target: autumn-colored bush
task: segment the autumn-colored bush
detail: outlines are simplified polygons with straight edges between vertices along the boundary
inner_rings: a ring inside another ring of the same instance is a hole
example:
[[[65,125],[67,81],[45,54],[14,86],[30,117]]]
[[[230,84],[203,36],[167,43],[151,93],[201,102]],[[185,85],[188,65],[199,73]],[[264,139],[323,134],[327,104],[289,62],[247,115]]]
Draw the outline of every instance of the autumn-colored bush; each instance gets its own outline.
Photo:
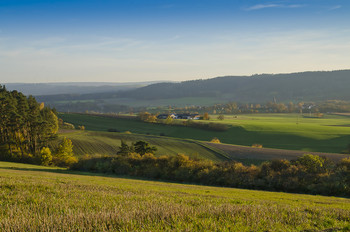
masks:
[[[221,143],[219,139],[215,137],[209,142],[214,143]]]
[[[330,161],[318,156],[310,155],[305,155],[294,161],[282,160],[275,160],[263,163],[259,166],[252,165],[246,166],[241,163],[235,161],[215,163],[208,160],[192,159],[185,155],[180,154],[176,156],[166,156],[156,157],[152,154],[147,153],[142,156],[136,153],[130,153],[126,155],[108,156],[92,158],[87,157],[80,159],[78,163],[72,165],[72,169],[77,170],[108,173],[112,173],[120,175],[126,175],[181,182],[188,182],[209,185],[278,191],[315,194],[343,196],[350,197],[350,159],[344,159],[339,164],[335,164]]]

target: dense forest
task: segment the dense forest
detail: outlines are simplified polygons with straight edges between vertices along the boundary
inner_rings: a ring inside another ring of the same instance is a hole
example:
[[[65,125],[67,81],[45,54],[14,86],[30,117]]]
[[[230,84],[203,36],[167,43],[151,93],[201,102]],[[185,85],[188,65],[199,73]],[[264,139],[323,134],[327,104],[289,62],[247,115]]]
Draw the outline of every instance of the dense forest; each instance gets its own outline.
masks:
[[[56,153],[53,157],[50,150],[48,147],[48,140],[55,138],[58,130],[58,119],[54,110],[44,106],[44,103],[38,103],[34,97],[32,96],[27,97],[20,92],[16,91],[9,91],[4,87],[0,85],[0,159],[5,160],[44,164],[48,164],[56,158],[56,164],[61,163],[65,163],[65,161],[71,161],[72,154],[69,152],[71,145],[68,140],[64,140]]]

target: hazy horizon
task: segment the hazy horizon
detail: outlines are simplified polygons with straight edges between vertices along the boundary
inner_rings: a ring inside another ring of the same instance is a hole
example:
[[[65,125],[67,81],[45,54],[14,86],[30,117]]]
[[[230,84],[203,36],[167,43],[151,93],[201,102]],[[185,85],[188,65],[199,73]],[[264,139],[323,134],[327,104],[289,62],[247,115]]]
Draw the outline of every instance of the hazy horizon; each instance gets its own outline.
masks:
[[[294,0],[265,1],[251,0],[244,1],[178,0],[122,1],[72,0],[68,1],[20,0],[5,0],[0,2],[0,69],[1,83],[49,83],[72,82],[112,82],[117,83],[155,81],[178,81],[213,78],[218,76],[289,73],[298,72],[349,69],[350,59],[350,30],[348,24],[350,20],[350,2],[343,0],[328,1],[324,0]]]
[[[130,84],[130,85],[138,83],[150,83],[171,82],[179,82],[197,80],[204,80],[223,77],[230,77],[228,76],[236,77],[234,76],[241,77],[249,77],[257,75],[275,75],[294,74],[298,73],[319,72],[326,72],[345,71],[350,70],[350,69],[340,69],[338,70],[319,70],[309,71],[309,70],[297,72],[283,73],[257,73],[249,75],[231,75],[215,76],[207,78],[188,79],[186,80],[154,80],[146,81],[148,80],[136,81],[84,81],[67,81],[45,82],[0,82],[0,84],[4,85],[9,84],[60,84],[64,85],[79,84],[121,84],[126,85]]]

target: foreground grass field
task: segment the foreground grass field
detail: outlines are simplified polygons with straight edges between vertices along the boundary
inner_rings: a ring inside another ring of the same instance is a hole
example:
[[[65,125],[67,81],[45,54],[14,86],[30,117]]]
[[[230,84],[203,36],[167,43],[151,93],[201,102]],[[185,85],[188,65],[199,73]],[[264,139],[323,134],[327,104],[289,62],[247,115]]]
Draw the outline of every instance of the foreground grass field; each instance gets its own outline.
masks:
[[[272,148],[296,150],[320,152],[341,153],[345,151],[350,141],[350,119],[348,116],[334,115],[327,115],[323,118],[303,118],[295,114],[261,114],[251,115],[225,116],[225,121],[219,121],[213,116],[211,121],[228,124],[231,127],[226,131],[220,132],[186,127],[156,124],[146,123],[139,121],[124,119],[108,118],[96,116],[76,114],[59,114],[60,118],[75,125],[84,125],[87,130],[100,131],[106,131],[109,129],[117,129],[120,131],[130,131],[134,133],[157,135],[163,134],[170,137],[193,139],[204,141],[209,141],[214,137],[218,137],[222,143],[250,146],[253,144],[262,144],[263,147]]]
[[[0,162],[0,231],[7,231],[350,231],[350,199],[327,197],[246,190],[178,184],[111,177],[97,176],[92,176],[86,173],[70,173],[62,169],[47,168],[39,166]]]

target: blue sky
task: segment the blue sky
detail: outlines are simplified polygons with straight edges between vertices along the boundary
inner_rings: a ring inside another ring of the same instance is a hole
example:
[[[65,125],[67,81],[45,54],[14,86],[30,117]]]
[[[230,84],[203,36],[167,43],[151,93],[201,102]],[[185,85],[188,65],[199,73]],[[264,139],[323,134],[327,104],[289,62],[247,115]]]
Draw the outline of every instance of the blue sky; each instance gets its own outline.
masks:
[[[90,0],[32,1],[0,0],[0,82],[29,82],[94,81],[121,82],[159,80],[171,80],[176,81],[230,75],[247,75],[259,73],[279,73],[320,70],[350,69],[350,1],[346,0],[265,1],[249,0],[240,1],[216,0],[146,0],[126,0],[120,1]]]

